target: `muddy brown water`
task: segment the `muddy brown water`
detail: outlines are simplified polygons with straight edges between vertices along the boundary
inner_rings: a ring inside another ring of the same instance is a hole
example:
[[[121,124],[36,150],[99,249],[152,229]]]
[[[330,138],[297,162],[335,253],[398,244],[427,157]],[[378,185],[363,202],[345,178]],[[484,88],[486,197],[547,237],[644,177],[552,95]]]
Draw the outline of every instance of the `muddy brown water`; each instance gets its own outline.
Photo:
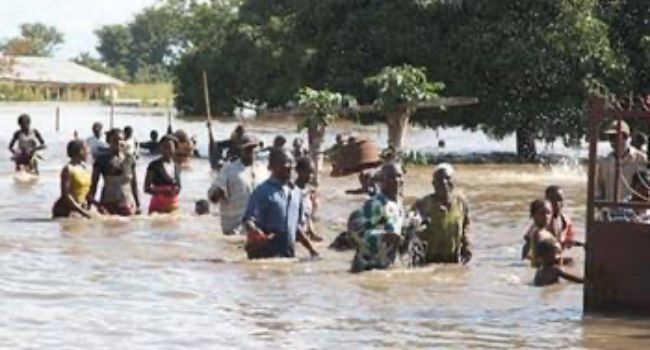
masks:
[[[582,286],[565,283],[543,289],[530,286],[534,271],[518,260],[524,231],[528,225],[527,206],[548,184],[560,184],[568,194],[567,209],[583,238],[586,176],[583,168],[510,165],[457,166],[457,187],[468,199],[471,212],[474,259],[468,266],[440,265],[411,270],[398,266],[391,270],[352,275],[347,272],[352,253],[328,251],[324,242],[316,245],[323,259],[309,262],[305,251],[299,247],[297,260],[245,261],[242,238],[224,237],[219,230],[218,208],[209,216],[192,216],[193,200],[204,197],[211,178],[206,160],[198,160],[183,174],[182,209],[178,217],[155,216],[130,219],[48,220],[51,205],[58,195],[58,171],[64,162],[63,144],[76,128],[85,136],[93,120],[107,117],[105,107],[78,105],[65,106],[61,132],[54,132],[50,105],[11,105],[0,106],[1,144],[7,142],[18,112],[30,112],[50,143],[39,182],[24,186],[14,182],[8,157],[0,160],[0,313],[0,348],[135,348],[194,349],[235,348],[266,349],[271,347],[296,349],[351,348],[536,348],[640,349],[650,345],[647,321],[582,316]],[[332,178],[325,175],[321,192],[319,230],[330,242],[344,226],[348,213],[362,204],[363,197],[345,195],[343,190],[356,187],[356,177]],[[430,167],[411,167],[407,173],[405,195],[412,198],[430,193]],[[152,125],[164,125],[164,117],[118,115],[116,125],[134,124],[142,140]],[[293,136],[294,129],[286,125],[251,124],[251,129],[268,140],[280,129]],[[578,261],[572,270],[581,275],[584,253],[575,247],[570,253]],[[196,133],[204,132],[202,123],[178,122]],[[415,131],[415,140],[431,139],[431,131]],[[137,169],[142,172],[150,158],[141,158]],[[225,124],[220,134],[224,136],[233,124]],[[478,135],[476,148],[487,147]],[[219,264],[208,259],[223,259]]]

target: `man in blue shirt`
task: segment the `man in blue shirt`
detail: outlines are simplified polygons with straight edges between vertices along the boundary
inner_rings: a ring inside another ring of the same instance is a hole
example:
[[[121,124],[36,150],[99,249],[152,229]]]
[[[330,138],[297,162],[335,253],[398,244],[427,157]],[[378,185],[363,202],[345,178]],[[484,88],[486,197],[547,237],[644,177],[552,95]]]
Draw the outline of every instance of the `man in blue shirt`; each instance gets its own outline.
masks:
[[[271,173],[271,177],[256,188],[249,199],[245,213],[242,220],[247,233],[247,240],[246,249],[249,259],[280,257],[295,257],[294,247],[296,239],[308,250],[313,258],[318,255],[304,235],[302,229],[305,218],[302,193],[291,181],[294,160],[290,153],[282,149],[273,149],[269,157],[269,169]]]

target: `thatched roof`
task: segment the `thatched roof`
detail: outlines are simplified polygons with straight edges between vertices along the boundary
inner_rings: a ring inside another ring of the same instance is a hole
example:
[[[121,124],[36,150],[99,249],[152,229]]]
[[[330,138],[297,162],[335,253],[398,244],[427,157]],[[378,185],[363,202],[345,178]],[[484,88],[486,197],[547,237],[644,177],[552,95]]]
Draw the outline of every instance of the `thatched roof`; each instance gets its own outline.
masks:
[[[95,71],[70,61],[62,60],[46,57],[17,56],[13,57],[3,56],[2,59],[3,66],[0,70],[0,81],[6,81],[19,83],[42,84],[73,85],[99,85],[120,86],[124,84],[123,82],[110,76]]]

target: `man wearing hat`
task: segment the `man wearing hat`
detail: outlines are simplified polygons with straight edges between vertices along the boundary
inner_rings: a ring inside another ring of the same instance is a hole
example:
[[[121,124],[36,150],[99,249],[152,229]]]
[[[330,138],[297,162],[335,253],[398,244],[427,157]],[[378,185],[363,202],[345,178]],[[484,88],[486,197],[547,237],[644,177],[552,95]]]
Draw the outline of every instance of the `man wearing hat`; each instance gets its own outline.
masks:
[[[262,166],[258,166],[255,161],[255,155],[256,149],[260,144],[258,140],[251,136],[247,135],[243,135],[239,143],[239,155],[238,159],[226,165],[218,174],[208,193],[208,198],[214,203],[220,203],[220,210],[222,229],[225,235],[239,234],[242,220],[249,198],[256,187],[267,179],[268,175],[267,171]]]
[[[619,196],[618,200],[622,200],[631,194],[629,189],[633,175],[638,171],[646,170],[647,166],[647,158],[645,154],[638,150],[630,146],[630,129],[627,123],[623,121],[614,121],[605,132],[612,148],[612,152],[606,157],[599,159],[597,164],[596,181],[597,186],[596,191],[596,198],[609,201],[614,201],[614,196],[616,169],[616,159],[618,154],[621,171],[621,177],[618,183],[618,192]],[[617,136],[620,128],[620,138]]]
[[[449,163],[442,163],[433,170],[433,186],[435,192],[420,199],[415,203],[413,209],[425,220],[426,228],[418,234],[420,239],[426,242],[425,263],[468,263],[472,256],[468,235],[469,225],[468,207],[464,198],[454,190],[454,169]]]

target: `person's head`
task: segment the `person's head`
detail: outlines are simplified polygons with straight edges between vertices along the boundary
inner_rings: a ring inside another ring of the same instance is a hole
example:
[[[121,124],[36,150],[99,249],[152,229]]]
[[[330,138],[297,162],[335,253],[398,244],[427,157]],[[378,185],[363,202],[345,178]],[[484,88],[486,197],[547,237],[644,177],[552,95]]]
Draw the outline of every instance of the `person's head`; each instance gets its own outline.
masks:
[[[344,143],[344,138],[342,134],[337,134],[336,137],[336,144],[339,145],[343,145]]]
[[[150,140],[153,142],[157,142],[158,140],[159,135],[157,131],[156,130],[152,130],[150,133]]]
[[[174,136],[170,135],[165,135],[160,141],[159,145],[161,154],[162,157],[168,160],[172,159],[176,152],[178,141]]]
[[[23,114],[18,117],[18,123],[22,131],[27,132],[29,131],[31,124],[31,120],[30,116],[26,114]]]
[[[530,203],[530,215],[536,227],[547,227],[550,222],[552,211],[550,202],[544,199],[536,199]]]
[[[256,150],[259,145],[259,141],[255,138],[251,136],[245,134],[241,136],[239,148],[239,156],[240,160],[244,165],[248,166],[253,164]]]
[[[205,199],[202,199],[195,202],[195,214],[200,215],[206,215],[210,213],[210,205],[209,201]]]
[[[552,265],[559,260],[561,252],[561,248],[559,242],[553,239],[541,239],[536,245],[536,252],[537,256],[543,265]]]
[[[273,144],[273,148],[275,148],[279,149],[285,147],[287,141],[285,137],[281,135],[277,135],[274,139]]]
[[[102,123],[98,122],[94,122],[92,126],[92,131],[93,135],[97,138],[100,138],[103,127]]]
[[[401,165],[397,163],[387,163],[381,167],[381,190],[384,195],[390,199],[395,200],[397,199],[402,189],[403,183],[403,171]]]
[[[650,184],[648,181],[648,175],[646,171],[637,171],[633,176],[631,182],[631,187],[633,191],[632,194],[632,200],[636,202],[647,202],[649,195],[649,188]]]
[[[109,146],[109,150],[114,154],[120,153],[119,152],[121,148],[121,144],[124,139],[123,133],[121,129],[117,128],[113,128],[106,132],[106,140]]]
[[[296,149],[302,149],[304,145],[304,142],[302,138],[295,138],[293,141],[293,147]]]
[[[269,162],[269,168],[272,177],[283,182],[290,182],[292,175],[292,170],[294,166],[294,160],[292,155],[287,150],[283,149],[274,149],[270,151]]]
[[[648,137],[645,133],[641,132],[635,132],[632,137],[631,144],[634,147],[639,150],[643,148],[643,146],[647,145],[648,141]]]
[[[453,178],[455,174],[455,169],[450,164],[446,163],[442,163],[435,167],[433,174],[433,182],[432,182],[436,195],[440,197],[446,197],[452,192],[454,187],[454,183]]]
[[[312,179],[314,174],[314,168],[311,160],[307,157],[300,157],[296,162],[295,170],[297,174],[296,183],[303,184],[309,183]]]
[[[605,134],[607,135],[610,145],[615,153],[621,155],[627,150],[629,143],[630,133],[630,129],[628,125],[625,121],[620,121],[620,126],[618,121],[614,121],[606,131]],[[618,131],[620,127],[620,139],[619,141],[618,135]]]
[[[69,158],[74,161],[86,161],[88,154],[88,150],[87,146],[83,140],[75,139],[67,143],[66,153]]]
[[[242,125],[238,125],[233,131],[231,135],[231,140],[237,140],[241,139],[244,135],[245,134],[245,130],[243,126]]]
[[[124,127],[124,132],[123,130],[124,138],[126,139],[130,139],[133,135],[133,128],[131,126],[128,126]]]
[[[556,185],[551,185],[546,188],[545,193],[545,199],[550,202],[552,209],[552,213],[553,217],[557,217],[561,212],[563,208],[564,202],[564,195],[563,191],[561,187]]]

